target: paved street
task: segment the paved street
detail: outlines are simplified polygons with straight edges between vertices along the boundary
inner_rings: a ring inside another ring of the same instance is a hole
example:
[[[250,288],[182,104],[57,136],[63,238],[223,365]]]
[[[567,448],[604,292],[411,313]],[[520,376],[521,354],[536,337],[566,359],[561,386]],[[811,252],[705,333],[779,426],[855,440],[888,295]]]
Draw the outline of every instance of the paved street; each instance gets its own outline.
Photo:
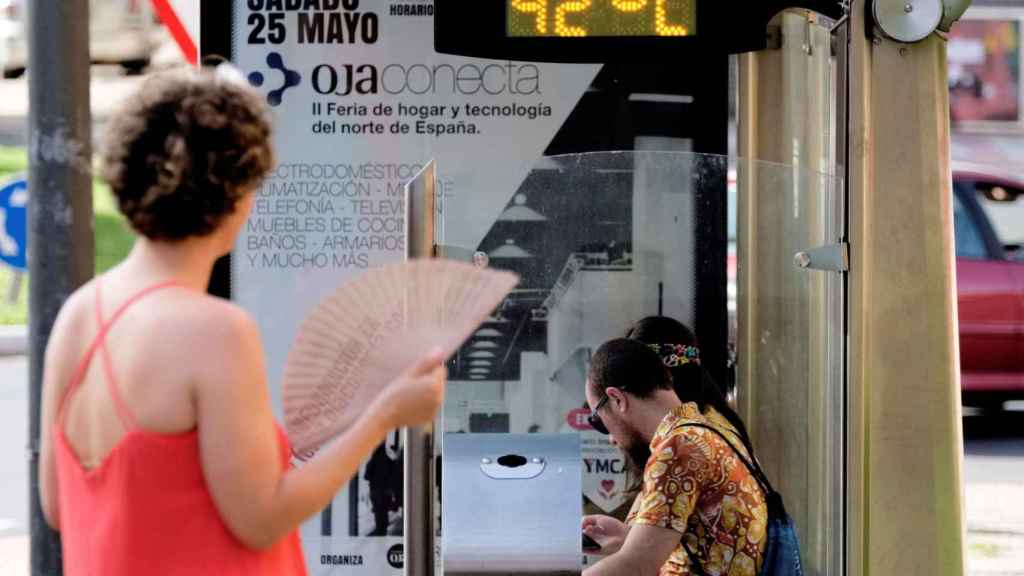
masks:
[[[0,357],[0,461],[3,472],[0,476],[0,576],[23,576],[28,574],[28,512],[27,507],[28,485],[28,468],[26,454],[28,431],[28,366],[26,357]]]
[[[1016,482],[1024,483],[1024,403],[1009,403],[1006,413],[989,416],[972,415],[964,418],[965,450],[969,464],[965,470],[965,481],[969,484]]]
[[[988,416],[967,416],[964,420],[965,442],[965,500],[967,520],[969,573],[973,576],[1016,575],[1024,574],[1024,405],[1015,402],[1006,413]]]

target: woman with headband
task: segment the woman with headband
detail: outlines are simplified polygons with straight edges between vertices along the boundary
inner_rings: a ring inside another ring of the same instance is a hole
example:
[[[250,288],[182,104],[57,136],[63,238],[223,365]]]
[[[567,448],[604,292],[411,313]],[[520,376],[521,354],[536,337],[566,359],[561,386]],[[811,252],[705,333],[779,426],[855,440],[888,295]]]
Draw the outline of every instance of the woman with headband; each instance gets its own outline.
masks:
[[[731,407],[722,391],[701,364],[700,353],[696,336],[688,327],[673,318],[662,316],[651,316],[639,320],[628,330],[626,337],[646,344],[659,354],[671,374],[674,388],[681,401],[695,403],[703,415],[716,424],[733,430],[746,448],[752,452],[751,443],[744,423],[738,414]]]

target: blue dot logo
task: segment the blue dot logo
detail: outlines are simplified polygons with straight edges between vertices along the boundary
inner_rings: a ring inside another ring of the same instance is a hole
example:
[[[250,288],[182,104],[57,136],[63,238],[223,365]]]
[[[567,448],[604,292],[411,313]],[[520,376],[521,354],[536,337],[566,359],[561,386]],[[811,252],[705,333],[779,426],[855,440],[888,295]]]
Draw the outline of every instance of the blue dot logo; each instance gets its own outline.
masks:
[[[282,83],[279,88],[270,91],[267,95],[267,101],[270,106],[275,107],[279,106],[283,100],[284,94],[288,89],[298,86],[301,82],[302,77],[297,71],[290,69],[285,65],[282,55],[277,52],[272,52],[268,54],[266,61],[269,68],[280,72],[282,77]],[[262,87],[267,81],[265,74],[259,71],[254,71],[248,75],[248,82],[255,87]]]

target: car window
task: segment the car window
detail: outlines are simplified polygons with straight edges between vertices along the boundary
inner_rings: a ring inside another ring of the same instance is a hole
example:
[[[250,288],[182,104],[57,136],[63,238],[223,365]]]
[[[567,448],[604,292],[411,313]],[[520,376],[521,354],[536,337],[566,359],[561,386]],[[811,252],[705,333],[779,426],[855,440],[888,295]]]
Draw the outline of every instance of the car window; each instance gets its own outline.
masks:
[[[985,259],[988,255],[983,237],[967,208],[963,204],[958,194],[954,194],[954,218],[956,253],[957,257],[976,259]]]
[[[977,198],[988,218],[1000,243],[1004,245],[1024,243],[1024,196],[1019,196],[1015,199],[1008,198],[1002,201],[998,201],[979,192]]]

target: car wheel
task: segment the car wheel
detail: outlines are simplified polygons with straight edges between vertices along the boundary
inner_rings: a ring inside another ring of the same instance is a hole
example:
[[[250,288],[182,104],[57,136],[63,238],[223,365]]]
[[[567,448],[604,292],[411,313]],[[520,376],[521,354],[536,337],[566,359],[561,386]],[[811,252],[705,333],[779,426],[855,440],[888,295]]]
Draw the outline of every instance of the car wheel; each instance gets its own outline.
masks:
[[[22,68],[15,68],[3,71],[3,79],[13,79],[20,78],[25,72],[25,68],[21,67]]]
[[[149,64],[149,59],[144,59],[142,60],[135,60],[124,62],[121,64],[126,73],[133,76],[142,74]]]

